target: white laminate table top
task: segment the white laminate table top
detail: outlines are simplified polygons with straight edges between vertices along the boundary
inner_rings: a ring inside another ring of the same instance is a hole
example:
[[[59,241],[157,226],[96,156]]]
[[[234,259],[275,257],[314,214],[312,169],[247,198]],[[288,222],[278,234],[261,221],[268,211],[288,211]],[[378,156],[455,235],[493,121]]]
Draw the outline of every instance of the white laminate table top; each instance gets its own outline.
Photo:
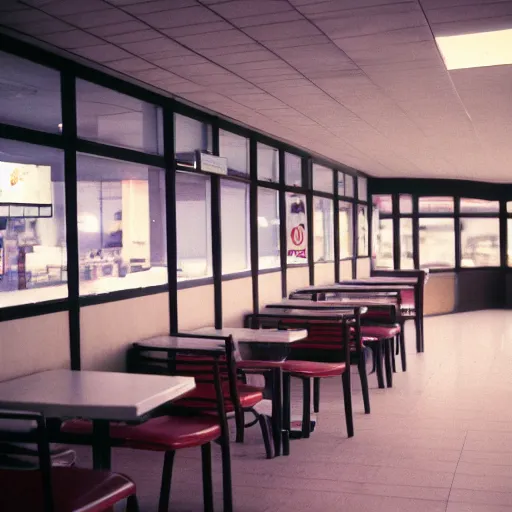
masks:
[[[93,420],[136,421],[142,416],[168,401],[177,399],[196,387],[193,377],[183,377],[88,371],[74,371],[61,369],[41,372],[0,383],[0,408],[39,412],[50,418],[80,417]]]
[[[307,337],[307,330],[303,329],[291,329],[287,330],[269,329],[230,328],[216,329],[213,327],[205,327],[193,331],[194,334],[225,336],[233,335],[233,339],[240,343],[272,343],[283,344],[292,343],[303,339]]]
[[[135,343],[134,345],[141,347],[178,349],[183,350],[190,350],[214,352],[225,352],[225,346],[224,341],[217,339],[193,338],[189,337],[165,335],[159,335]]]

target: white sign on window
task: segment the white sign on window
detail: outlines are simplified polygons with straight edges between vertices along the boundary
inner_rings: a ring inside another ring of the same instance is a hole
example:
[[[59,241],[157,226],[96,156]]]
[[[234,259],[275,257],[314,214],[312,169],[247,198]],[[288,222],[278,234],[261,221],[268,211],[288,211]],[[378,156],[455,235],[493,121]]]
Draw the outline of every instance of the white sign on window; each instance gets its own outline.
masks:
[[[228,175],[228,169],[227,158],[211,155],[207,153],[197,152],[197,158],[198,166],[201,171],[211,173],[223,175]]]
[[[3,162],[0,162],[0,203],[11,204],[52,205],[51,167]]]

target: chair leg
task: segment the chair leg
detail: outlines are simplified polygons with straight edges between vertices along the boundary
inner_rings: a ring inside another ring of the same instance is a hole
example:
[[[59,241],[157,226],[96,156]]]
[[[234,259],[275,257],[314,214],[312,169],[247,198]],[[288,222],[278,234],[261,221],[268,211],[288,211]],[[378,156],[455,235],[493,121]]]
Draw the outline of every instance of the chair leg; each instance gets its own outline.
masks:
[[[384,341],[384,353],[385,365],[386,379],[387,387],[391,389],[393,382],[393,377],[391,357],[391,341],[392,340],[388,339]]]
[[[396,373],[396,369],[395,352],[395,337],[390,340],[391,348],[390,354],[391,356],[392,369],[393,373]],[[396,340],[397,345],[398,347],[398,340]]]
[[[272,434],[271,419],[267,416],[263,414],[258,414],[258,420],[261,430],[265,448],[267,460],[274,457],[274,447]]]
[[[378,341],[375,345],[373,352],[375,365],[376,365],[376,369],[378,384],[379,389],[385,389],[383,370],[382,363],[383,354],[382,347],[382,341]]]
[[[291,392],[290,388],[291,378],[290,374],[285,372],[283,375],[283,434],[282,438],[283,450],[283,455],[288,456],[290,453],[290,439],[291,417]]]
[[[314,395],[313,399],[314,405],[314,412],[317,413],[319,412],[320,402],[320,391],[321,379],[319,378],[314,378]]]
[[[406,358],[405,341],[405,336],[403,330],[402,330],[399,335],[399,343],[400,349],[401,363],[402,371],[406,372],[407,366]]]
[[[244,441],[245,429],[245,417],[244,412],[245,411],[241,410],[239,412],[235,411],[235,415],[236,437],[236,443],[243,443]]]
[[[202,466],[203,493],[204,509],[205,512],[213,512],[214,509],[213,502],[212,469],[211,456],[211,443],[207,443],[201,446]]]
[[[350,382],[350,367],[342,375],[342,383],[344,399],[344,404],[346,421],[347,433],[349,438],[354,436],[353,416],[352,411],[351,383]]]
[[[360,360],[358,364],[358,370],[360,378],[363,398],[365,414],[370,414],[370,403],[368,381],[366,369],[366,355],[364,347],[361,351],[361,356]]]
[[[282,395],[282,370],[279,368],[275,368],[272,372],[272,429],[274,441],[274,448],[275,456],[281,456],[283,426],[282,422],[283,418],[282,406],[283,402]]]
[[[309,438],[311,430],[311,412],[310,414],[311,406],[311,383],[309,378],[302,378],[303,390],[303,403],[302,426],[302,438]]]
[[[228,435],[222,437],[221,442],[221,456],[222,460],[223,482],[223,498],[224,512],[233,512],[232,478],[231,468],[230,447]]]
[[[170,496],[173,465],[175,453],[173,450],[165,452],[160,493],[158,512],[167,512],[169,508],[169,502]]]
[[[126,505],[126,512],[139,512],[139,507],[138,500],[136,495],[132,495],[127,498]]]

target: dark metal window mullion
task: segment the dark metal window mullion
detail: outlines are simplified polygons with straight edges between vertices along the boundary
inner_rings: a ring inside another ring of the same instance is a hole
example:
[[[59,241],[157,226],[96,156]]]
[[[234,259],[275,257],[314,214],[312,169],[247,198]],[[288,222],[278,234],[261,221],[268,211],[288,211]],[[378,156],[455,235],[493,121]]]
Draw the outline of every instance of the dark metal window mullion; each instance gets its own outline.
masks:
[[[66,216],[66,237],[68,289],[70,352],[70,365],[72,370],[81,370],[80,323],[79,280],[79,260],[78,227],[77,213],[78,209],[77,189],[78,185],[77,174],[77,159],[76,148],[77,134],[76,111],[76,90],[75,77],[64,70],[61,74],[62,132],[64,147],[65,210]]]
[[[281,273],[281,279],[282,297],[287,297],[287,221],[285,183],[285,153],[283,149],[279,149],[279,180],[280,184],[279,195],[279,206],[280,228],[280,251]]]
[[[352,268],[352,278],[355,279],[357,278],[357,264],[359,255],[358,252],[359,248],[358,217],[358,180],[355,175],[353,178],[353,191],[352,208],[353,214],[352,218],[353,222],[353,245]]]
[[[401,258],[400,235],[400,222],[399,199],[399,194],[392,194],[392,214],[393,244],[393,265],[394,269],[401,269]]]
[[[419,241],[419,226],[418,203],[418,196],[413,194],[412,198],[413,214],[412,219],[413,251],[413,260],[415,269],[420,269]]]
[[[167,252],[167,268],[169,288],[169,312],[170,328],[171,334],[179,333],[178,294],[177,271],[177,207],[176,180],[177,176],[176,169],[175,146],[175,131],[174,114],[169,108],[163,110],[164,140],[165,178],[166,216],[166,228],[167,238],[166,242]]]
[[[460,197],[454,197],[454,223],[455,245],[455,270],[459,271],[461,267],[461,229],[460,206]]]
[[[315,281],[315,269],[314,246],[314,205],[312,187],[313,180],[312,171],[312,158],[302,158],[303,178],[303,185],[305,185],[307,189],[306,194],[306,211],[307,233],[307,260],[309,272],[309,279],[310,285],[314,285]],[[304,183],[304,177],[306,180]]]
[[[500,203],[500,240],[500,264],[503,269],[507,269],[508,265],[508,231],[507,227],[508,219],[507,208],[507,204],[506,200],[501,200]]]
[[[221,180],[219,175],[212,175],[211,180],[211,219],[212,241],[212,266],[214,286],[214,308],[215,328],[219,329],[222,328],[223,317],[222,310],[222,255],[221,222]],[[219,156],[219,128],[217,124],[212,124],[212,138],[213,154]]]
[[[340,251],[339,228],[339,199],[337,195],[338,187],[338,172],[334,170],[333,175],[333,189],[335,196],[334,203],[333,234],[334,260],[334,281],[339,283],[340,279]]]
[[[258,228],[258,199],[257,164],[257,143],[255,139],[251,138],[249,144],[249,166],[251,182],[250,183],[250,198],[249,211],[250,233],[250,246],[251,268],[252,288],[253,310],[255,314],[259,312],[259,251]]]

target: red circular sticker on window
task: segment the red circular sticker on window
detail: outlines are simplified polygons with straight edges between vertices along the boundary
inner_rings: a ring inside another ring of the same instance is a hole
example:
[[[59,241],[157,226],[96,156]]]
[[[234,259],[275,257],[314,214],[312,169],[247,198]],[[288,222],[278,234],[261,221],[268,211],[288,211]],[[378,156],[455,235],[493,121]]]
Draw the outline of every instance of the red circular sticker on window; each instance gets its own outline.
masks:
[[[301,225],[294,227],[291,231],[291,237],[292,243],[296,246],[300,246],[303,244],[304,240],[305,231],[303,225]]]

